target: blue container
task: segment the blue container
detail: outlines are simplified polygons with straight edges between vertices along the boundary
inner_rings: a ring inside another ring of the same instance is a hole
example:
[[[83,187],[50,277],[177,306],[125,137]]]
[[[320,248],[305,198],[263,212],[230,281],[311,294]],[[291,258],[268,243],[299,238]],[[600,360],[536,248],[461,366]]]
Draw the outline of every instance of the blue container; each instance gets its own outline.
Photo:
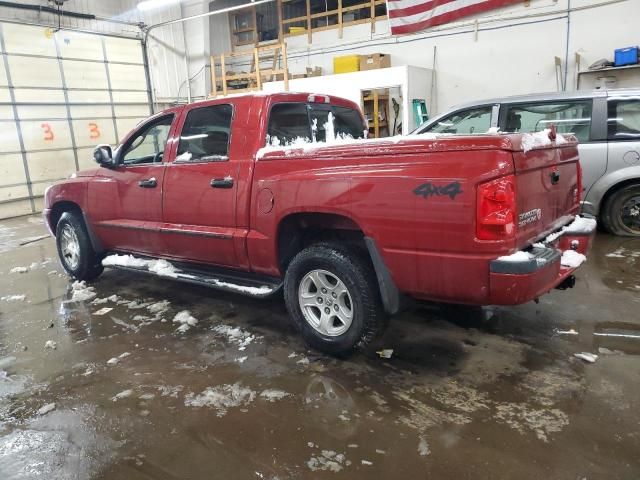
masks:
[[[615,66],[635,65],[635,64],[639,63],[639,48],[636,46],[620,49],[615,49],[615,55],[614,62]]]

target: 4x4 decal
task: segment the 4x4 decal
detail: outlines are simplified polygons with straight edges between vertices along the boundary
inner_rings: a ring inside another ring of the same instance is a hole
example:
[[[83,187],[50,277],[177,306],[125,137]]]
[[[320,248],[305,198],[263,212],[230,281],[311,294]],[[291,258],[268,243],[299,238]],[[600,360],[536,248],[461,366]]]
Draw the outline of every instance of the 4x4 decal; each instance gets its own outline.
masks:
[[[420,185],[412,191],[416,194],[426,199],[433,196],[449,196],[453,201],[458,194],[463,193],[460,182],[454,182],[444,185],[436,185],[429,182]]]

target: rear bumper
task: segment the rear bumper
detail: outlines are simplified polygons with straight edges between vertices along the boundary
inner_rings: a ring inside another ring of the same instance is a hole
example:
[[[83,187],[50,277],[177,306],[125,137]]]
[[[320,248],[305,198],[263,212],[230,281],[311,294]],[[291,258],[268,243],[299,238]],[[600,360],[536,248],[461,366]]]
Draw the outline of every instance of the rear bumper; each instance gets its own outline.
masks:
[[[589,220],[578,217],[575,221],[554,234],[550,235],[540,243],[535,244],[528,252],[529,256],[523,255],[521,259],[505,259],[505,257],[491,261],[490,268],[490,298],[489,303],[497,305],[512,305],[521,304],[537,298],[562,284],[573,274],[584,260],[590,249],[596,230],[595,220]]]

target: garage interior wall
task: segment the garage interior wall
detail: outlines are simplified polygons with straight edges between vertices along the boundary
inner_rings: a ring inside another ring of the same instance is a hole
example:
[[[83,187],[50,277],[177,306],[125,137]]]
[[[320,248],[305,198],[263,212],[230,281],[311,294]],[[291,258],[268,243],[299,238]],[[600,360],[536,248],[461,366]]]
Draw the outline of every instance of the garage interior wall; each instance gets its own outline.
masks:
[[[55,31],[46,27],[5,22],[0,22],[0,130],[0,218],[38,212],[42,207],[42,197],[48,185],[80,169],[93,167],[92,151],[96,144],[105,143],[114,144],[136,124],[150,113],[149,97],[141,44],[141,40],[66,30]]]
[[[306,35],[287,37],[288,61],[291,74],[303,73],[306,67],[322,67],[324,73],[332,73],[333,56],[381,52],[391,55],[392,66],[409,65],[427,68],[434,68],[434,46],[437,51],[435,60],[436,80],[435,98],[429,99],[430,113],[441,112],[456,104],[488,97],[557,91],[555,56],[562,60],[563,82],[566,75],[566,90],[575,89],[576,64],[575,53],[582,56],[581,69],[602,58],[612,59],[614,49],[638,44],[637,21],[640,16],[640,2],[636,0],[533,0],[520,2],[492,13],[468,17],[461,21],[437,27],[419,34],[391,37],[387,20],[377,20],[374,34],[368,23],[345,27],[340,40],[337,29],[313,32],[312,43],[308,44]],[[224,27],[225,20],[211,18],[211,53],[229,50],[228,27]],[[217,0],[209,3],[212,10],[218,4]],[[598,32],[608,32],[605,38]]]

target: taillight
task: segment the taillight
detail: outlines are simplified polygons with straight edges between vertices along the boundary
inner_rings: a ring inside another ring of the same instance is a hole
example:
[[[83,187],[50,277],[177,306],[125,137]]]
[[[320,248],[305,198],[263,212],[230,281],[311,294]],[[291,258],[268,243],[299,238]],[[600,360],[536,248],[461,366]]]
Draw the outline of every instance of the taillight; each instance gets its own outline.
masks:
[[[485,183],[478,186],[477,197],[476,235],[478,239],[485,240],[502,240],[510,238],[515,234],[516,205],[515,182],[515,177],[511,175]]]

